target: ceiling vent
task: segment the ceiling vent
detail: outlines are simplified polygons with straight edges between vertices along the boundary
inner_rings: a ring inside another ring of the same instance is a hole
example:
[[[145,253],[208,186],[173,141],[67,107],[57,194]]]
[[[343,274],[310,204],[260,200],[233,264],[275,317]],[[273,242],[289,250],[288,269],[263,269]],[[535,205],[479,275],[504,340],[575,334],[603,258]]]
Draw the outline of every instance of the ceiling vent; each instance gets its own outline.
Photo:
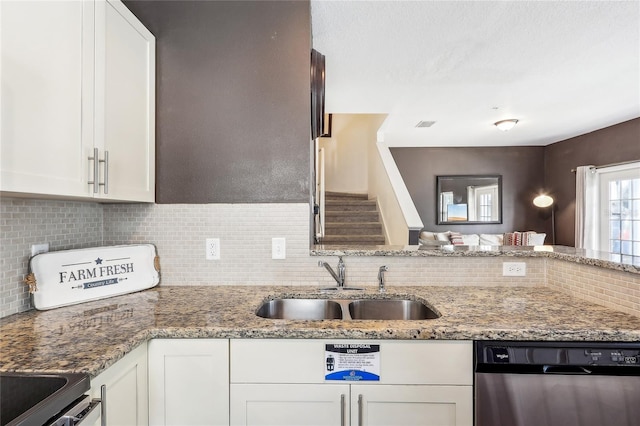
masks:
[[[416,128],[426,128],[430,127],[436,123],[435,121],[421,121],[417,123]]]

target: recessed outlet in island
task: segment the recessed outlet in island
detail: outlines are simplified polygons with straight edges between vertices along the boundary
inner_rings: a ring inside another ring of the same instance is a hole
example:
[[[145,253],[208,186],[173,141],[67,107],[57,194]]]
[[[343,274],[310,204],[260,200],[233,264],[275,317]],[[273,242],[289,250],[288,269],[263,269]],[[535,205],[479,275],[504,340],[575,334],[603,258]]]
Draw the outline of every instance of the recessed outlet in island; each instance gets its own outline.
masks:
[[[503,276],[526,276],[526,262],[503,262]]]

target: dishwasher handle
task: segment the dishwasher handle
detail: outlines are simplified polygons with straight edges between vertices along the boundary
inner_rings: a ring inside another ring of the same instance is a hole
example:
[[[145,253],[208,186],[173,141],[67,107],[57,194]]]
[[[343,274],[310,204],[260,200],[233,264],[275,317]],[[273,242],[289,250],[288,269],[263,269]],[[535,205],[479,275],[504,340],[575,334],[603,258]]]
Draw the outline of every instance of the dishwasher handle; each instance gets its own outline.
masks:
[[[542,368],[542,372],[545,374],[551,374],[574,375],[585,375],[592,374],[592,371],[582,366],[558,365],[544,365]]]

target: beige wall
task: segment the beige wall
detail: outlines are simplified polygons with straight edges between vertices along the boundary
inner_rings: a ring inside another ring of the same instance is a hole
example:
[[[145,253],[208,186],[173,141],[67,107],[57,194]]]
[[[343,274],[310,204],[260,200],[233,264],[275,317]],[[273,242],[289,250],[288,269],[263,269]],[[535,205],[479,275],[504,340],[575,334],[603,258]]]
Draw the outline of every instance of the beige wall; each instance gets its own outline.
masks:
[[[332,137],[319,139],[319,148],[324,148],[325,168],[325,191],[367,194],[369,187],[369,175],[368,168],[370,147],[375,146],[377,131],[387,115],[377,114],[332,114]]]

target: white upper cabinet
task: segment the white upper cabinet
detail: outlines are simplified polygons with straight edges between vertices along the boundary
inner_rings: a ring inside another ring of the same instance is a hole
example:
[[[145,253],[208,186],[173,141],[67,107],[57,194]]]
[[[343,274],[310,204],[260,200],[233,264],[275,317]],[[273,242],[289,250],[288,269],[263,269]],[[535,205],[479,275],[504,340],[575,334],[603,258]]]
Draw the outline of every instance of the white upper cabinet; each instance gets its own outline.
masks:
[[[108,177],[104,176],[105,167],[100,167],[100,183],[108,183],[98,191],[100,197],[112,199],[146,201],[153,202],[155,198],[155,38],[120,1],[96,1],[96,66],[95,70],[96,86],[95,115],[96,137],[95,144],[99,149],[103,160],[108,154]]]
[[[20,2],[16,1],[0,2],[1,45],[2,51],[0,190],[4,196],[39,196],[66,198],[92,198],[107,201],[133,201],[154,202],[155,196],[155,38],[119,0],[87,0],[83,1]]]

